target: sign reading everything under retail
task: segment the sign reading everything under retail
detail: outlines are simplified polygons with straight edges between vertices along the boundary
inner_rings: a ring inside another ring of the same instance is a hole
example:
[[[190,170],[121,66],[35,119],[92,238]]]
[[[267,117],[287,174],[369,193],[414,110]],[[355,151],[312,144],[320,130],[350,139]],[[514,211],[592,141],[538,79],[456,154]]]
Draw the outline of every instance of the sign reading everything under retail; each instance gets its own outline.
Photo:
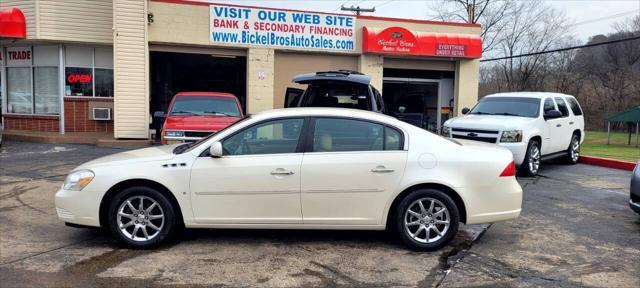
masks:
[[[356,18],[351,16],[280,10],[252,7],[238,7],[219,5],[210,5],[210,42],[214,43],[279,47],[297,49],[307,49],[345,51],[355,51],[356,36],[355,31]]]

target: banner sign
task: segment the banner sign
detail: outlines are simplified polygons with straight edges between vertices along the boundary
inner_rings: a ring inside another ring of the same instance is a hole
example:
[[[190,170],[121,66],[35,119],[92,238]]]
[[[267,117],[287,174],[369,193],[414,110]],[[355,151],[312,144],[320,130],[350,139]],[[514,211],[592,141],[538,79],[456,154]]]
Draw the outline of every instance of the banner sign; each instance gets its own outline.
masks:
[[[362,48],[364,53],[397,54],[426,56],[456,58],[471,58],[473,59],[482,57],[482,42],[479,36],[451,34],[414,32],[402,27],[390,27],[379,31],[373,28],[363,27],[363,33]]]
[[[30,66],[32,62],[32,55],[31,46],[25,47],[7,47],[7,66]]]
[[[341,51],[354,51],[356,39],[355,31],[356,17],[351,16],[304,12],[277,10],[267,8],[247,7],[238,7],[219,5],[210,5],[210,42],[218,44],[249,45],[276,47],[296,49],[307,49]]]

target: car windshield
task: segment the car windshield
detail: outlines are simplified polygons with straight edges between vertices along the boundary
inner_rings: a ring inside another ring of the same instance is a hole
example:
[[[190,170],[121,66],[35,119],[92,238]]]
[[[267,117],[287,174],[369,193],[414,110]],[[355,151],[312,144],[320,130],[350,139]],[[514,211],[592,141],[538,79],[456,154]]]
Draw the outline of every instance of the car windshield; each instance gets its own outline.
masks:
[[[201,143],[205,142],[211,138],[212,137],[245,121],[251,118],[250,116],[247,116],[242,119],[222,129],[215,133],[213,133],[195,142],[185,143],[176,147],[172,152],[175,154],[181,154],[190,151],[201,144]]]
[[[309,84],[309,86],[304,96],[305,100],[302,106],[305,107],[330,107],[351,108],[365,110],[369,110],[370,105],[369,100],[368,85],[342,81],[321,81]]]
[[[170,116],[223,116],[240,117],[240,112],[236,101],[234,98],[209,96],[178,96],[176,99],[170,112]]]
[[[468,114],[487,115],[499,115],[510,116],[529,117],[534,118],[538,117],[540,104],[540,99],[524,97],[485,97],[479,101],[479,102]]]

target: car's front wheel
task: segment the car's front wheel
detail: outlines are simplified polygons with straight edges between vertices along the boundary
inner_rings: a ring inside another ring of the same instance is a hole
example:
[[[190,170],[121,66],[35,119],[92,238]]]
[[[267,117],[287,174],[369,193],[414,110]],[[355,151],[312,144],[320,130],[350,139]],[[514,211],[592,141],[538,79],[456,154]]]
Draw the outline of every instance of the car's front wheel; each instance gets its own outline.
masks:
[[[521,166],[519,170],[520,174],[524,176],[537,176],[541,163],[541,155],[540,144],[536,141],[530,141],[528,145],[527,150],[524,161]]]
[[[446,194],[441,191],[433,189],[421,189],[412,192],[401,200],[396,211],[396,231],[403,242],[410,248],[414,250],[424,250],[428,251],[438,249],[444,246],[453,239],[458,230],[459,222],[459,211],[454,201]]]
[[[168,199],[161,193],[149,187],[132,187],[124,190],[116,195],[112,200],[110,204],[108,217],[111,233],[119,240],[128,246],[135,248],[142,248],[153,247],[158,245],[172,236],[178,226],[176,220],[174,209]]]

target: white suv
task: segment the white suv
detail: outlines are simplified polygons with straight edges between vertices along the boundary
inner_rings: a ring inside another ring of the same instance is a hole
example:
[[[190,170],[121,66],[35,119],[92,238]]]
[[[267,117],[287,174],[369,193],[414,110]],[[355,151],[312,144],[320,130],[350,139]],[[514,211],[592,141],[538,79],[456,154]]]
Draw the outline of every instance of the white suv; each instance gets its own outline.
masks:
[[[464,108],[462,112],[464,116],[453,118],[444,123],[443,136],[452,138],[473,140],[494,143],[507,148],[512,152],[519,171],[524,175],[533,176],[538,173],[541,160],[563,155],[568,163],[575,164],[579,157],[580,146],[584,138],[584,120],[580,106],[574,97],[566,94],[537,92],[512,92],[488,95],[481,99],[472,109]]]

